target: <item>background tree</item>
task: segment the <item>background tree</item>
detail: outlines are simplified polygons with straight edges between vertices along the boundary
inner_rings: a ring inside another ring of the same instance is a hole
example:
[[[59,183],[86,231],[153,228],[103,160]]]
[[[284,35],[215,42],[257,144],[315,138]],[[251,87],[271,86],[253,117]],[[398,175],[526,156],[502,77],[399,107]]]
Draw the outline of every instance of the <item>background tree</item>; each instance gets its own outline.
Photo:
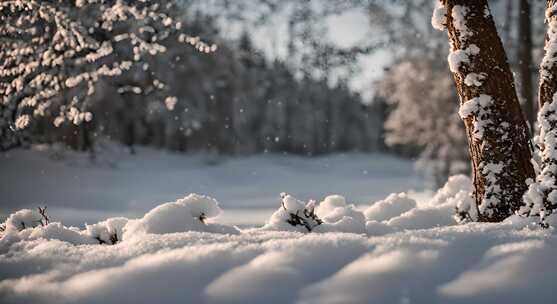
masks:
[[[518,32],[517,57],[518,63],[519,87],[519,95],[523,102],[523,108],[525,111],[526,118],[532,131],[536,120],[536,105],[534,101],[532,66],[532,52],[533,48],[531,24],[531,12],[529,0],[519,0],[520,4],[519,9]]]
[[[173,19],[167,12],[172,10],[174,2],[160,3],[156,1],[31,1],[3,1],[0,5],[0,40],[2,47],[0,54],[0,92],[2,96],[1,109],[3,118],[0,122],[0,136],[3,150],[21,142],[23,130],[27,128],[34,117],[42,117],[51,112],[55,118],[54,123],[57,127],[65,121],[70,121],[76,125],[93,118],[87,102],[95,92],[95,85],[103,76],[117,76],[126,71],[140,67],[147,72],[149,66],[144,65],[145,58],[162,53],[167,49],[159,43],[181,28],[181,24]],[[200,51],[212,51],[211,47],[192,37],[185,37],[181,42],[195,45]],[[132,90],[138,91],[138,87],[131,84]]]
[[[385,123],[386,131],[386,143],[391,146],[404,145],[414,145],[421,148],[418,165],[432,176],[436,186],[444,183],[448,176],[456,174],[468,172],[468,158],[466,148],[466,139],[462,122],[458,117],[457,97],[453,88],[453,84],[445,67],[433,58],[414,58],[410,57],[393,66],[379,83],[379,92],[393,108]]]

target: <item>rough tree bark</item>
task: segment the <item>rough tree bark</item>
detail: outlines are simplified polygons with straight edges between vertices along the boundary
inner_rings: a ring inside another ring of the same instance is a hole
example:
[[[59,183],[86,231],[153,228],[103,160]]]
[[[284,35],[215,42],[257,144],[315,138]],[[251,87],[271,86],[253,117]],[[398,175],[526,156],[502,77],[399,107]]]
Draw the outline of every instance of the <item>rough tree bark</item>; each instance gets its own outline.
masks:
[[[526,180],[535,176],[531,160],[531,153],[529,148],[528,131],[517,96],[507,58],[486,0],[440,0],[445,13],[443,22],[448,32],[451,50],[449,62],[461,103],[460,115],[464,119],[469,145],[469,151],[472,162],[475,198],[479,221],[498,222],[510,216],[522,206],[522,197],[527,188]]]
[[[532,87],[532,75],[531,71],[532,63],[532,43],[531,24],[530,5],[528,0],[520,0],[519,16],[518,55],[517,53],[519,75],[520,79],[519,94],[524,101],[524,106],[526,117],[532,131],[533,131],[536,118],[536,106],[533,100],[534,100]]]

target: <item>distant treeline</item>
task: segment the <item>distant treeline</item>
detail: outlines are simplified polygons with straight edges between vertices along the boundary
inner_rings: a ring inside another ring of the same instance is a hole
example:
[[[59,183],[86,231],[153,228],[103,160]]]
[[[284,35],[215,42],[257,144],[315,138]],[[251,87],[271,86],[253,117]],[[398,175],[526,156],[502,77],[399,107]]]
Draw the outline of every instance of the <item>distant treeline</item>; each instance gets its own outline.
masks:
[[[211,53],[203,53],[192,48],[184,50],[179,44],[167,43],[165,53],[156,57],[156,61],[148,62],[150,70],[156,71],[158,79],[140,70],[99,82],[95,93],[88,102],[94,119],[79,125],[67,124],[57,127],[52,125],[53,118],[48,116],[31,128],[28,136],[35,142],[62,142],[76,150],[93,151],[97,139],[101,137],[120,142],[132,148],[136,145],[146,145],[187,152],[199,152],[208,151],[221,154],[240,154],[270,152],[284,152],[310,155],[340,151],[373,151],[383,146],[383,125],[385,110],[382,104],[365,105],[360,95],[350,90],[345,82],[340,81],[332,87],[326,79],[316,80],[310,76],[296,75],[286,62],[276,60],[269,62],[262,53],[254,47],[249,34],[244,34],[236,41],[223,40],[215,20],[201,14],[197,14],[184,26],[192,36],[199,36],[218,45],[218,51]],[[163,99],[148,94],[152,85],[168,87],[168,96],[176,97]]]

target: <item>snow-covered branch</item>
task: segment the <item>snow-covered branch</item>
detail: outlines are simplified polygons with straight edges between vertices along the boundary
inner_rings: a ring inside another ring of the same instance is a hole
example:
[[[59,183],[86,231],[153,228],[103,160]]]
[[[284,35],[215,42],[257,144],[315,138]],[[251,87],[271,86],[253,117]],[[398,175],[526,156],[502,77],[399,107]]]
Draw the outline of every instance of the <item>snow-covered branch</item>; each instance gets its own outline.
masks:
[[[13,0],[0,2],[0,44],[0,95],[0,138],[2,142],[8,144],[33,122],[33,118],[50,114],[55,118],[53,123],[57,126],[68,120],[75,124],[93,119],[88,107],[88,96],[95,94],[95,86],[100,78],[120,76],[129,71],[139,70],[146,75],[153,74],[146,63],[150,58],[166,52],[165,41],[172,39],[186,46],[192,46],[202,52],[216,52],[216,46],[206,44],[198,37],[191,37],[184,33],[178,16],[173,16],[177,3],[173,1],[124,1],[92,0],[62,1]],[[165,86],[158,82],[149,93],[163,90]],[[124,79],[122,85],[130,85],[130,79]]]

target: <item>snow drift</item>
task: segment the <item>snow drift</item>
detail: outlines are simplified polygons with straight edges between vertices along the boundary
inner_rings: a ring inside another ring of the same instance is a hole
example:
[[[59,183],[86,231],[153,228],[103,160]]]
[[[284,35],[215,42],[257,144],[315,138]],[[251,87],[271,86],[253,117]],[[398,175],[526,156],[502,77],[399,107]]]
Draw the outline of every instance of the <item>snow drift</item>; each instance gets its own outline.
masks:
[[[277,210],[263,227],[242,230],[218,223],[218,215],[222,213],[217,200],[206,196],[191,194],[182,199],[157,206],[138,219],[111,218],[81,229],[57,223],[41,223],[41,215],[32,210],[20,210],[6,220],[0,243],[0,303],[326,303],[522,303],[524,298],[539,302],[546,302],[553,297],[555,273],[547,270],[557,256],[557,239],[553,229],[540,229],[533,219],[514,216],[498,224],[475,223],[459,224],[459,219],[454,217],[454,211],[469,203],[471,184],[467,177],[455,176],[427,202],[417,202],[404,193],[393,194],[373,204],[364,210],[348,203],[341,195],[326,196],[319,204],[314,201],[304,202],[288,194],[282,194]],[[548,218],[549,225],[557,225],[557,217]]]

